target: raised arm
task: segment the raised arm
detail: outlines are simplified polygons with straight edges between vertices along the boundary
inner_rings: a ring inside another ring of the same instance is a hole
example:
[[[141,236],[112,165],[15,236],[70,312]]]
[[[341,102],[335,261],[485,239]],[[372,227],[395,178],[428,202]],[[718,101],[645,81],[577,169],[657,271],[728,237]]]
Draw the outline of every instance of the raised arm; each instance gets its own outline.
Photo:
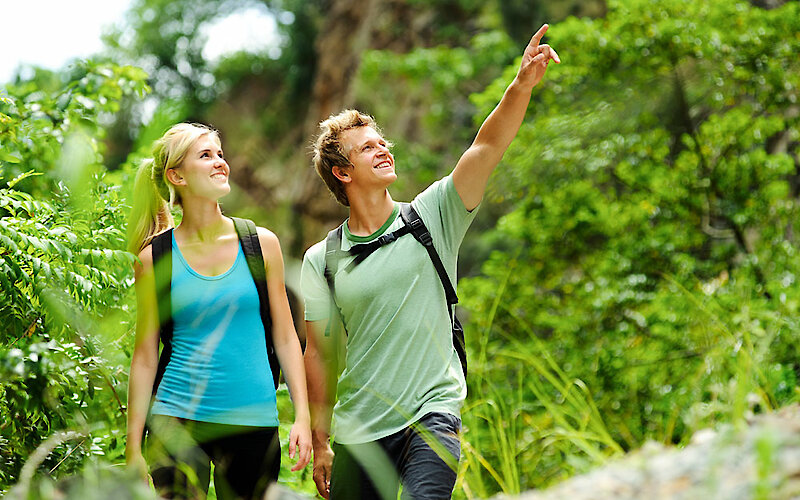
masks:
[[[139,254],[140,262],[135,263],[135,287],[137,302],[137,314],[134,350],[132,355],[128,388],[127,419],[126,462],[143,476],[147,474],[147,466],[142,454],[142,438],[158,364],[158,333],[157,305],[152,258],[152,247],[148,246]]]
[[[259,228],[259,240],[264,257],[267,274],[267,285],[272,323],[272,335],[276,354],[288,386],[294,408],[295,420],[290,432],[289,445],[289,457],[294,458],[297,452],[297,461],[291,470],[296,471],[305,467],[311,459],[310,417],[302,352],[294,326],[285,287],[283,258],[278,238],[271,232],[263,228]]]
[[[523,54],[522,62],[513,82],[509,85],[499,103],[483,123],[475,139],[459,160],[453,172],[454,185],[467,209],[472,210],[480,203],[490,176],[519,130],[529,103],[533,87],[539,83],[544,75],[550,60],[560,63],[560,59],[554,49],[539,42],[549,27],[546,23],[533,36]]]

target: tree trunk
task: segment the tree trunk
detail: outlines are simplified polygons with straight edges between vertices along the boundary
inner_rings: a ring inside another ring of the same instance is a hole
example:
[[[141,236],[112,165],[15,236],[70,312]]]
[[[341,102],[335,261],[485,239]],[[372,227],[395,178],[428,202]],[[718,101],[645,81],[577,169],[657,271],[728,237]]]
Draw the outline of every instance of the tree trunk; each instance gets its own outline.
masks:
[[[369,44],[370,27],[378,4],[381,0],[332,0],[322,28],[315,43],[317,62],[311,99],[305,121],[303,137],[308,141],[316,136],[319,122],[347,107],[352,105],[351,86],[361,61],[362,54]],[[298,183],[294,190],[292,213],[296,233],[292,242],[292,254],[299,255],[307,243],[304,219],[309,215],[322,222],[331,222],[341,217],[343,210],[337,208],[335,200],[327,194],[327,189],[312,167],[307,148],[303,147],[298,153],[296,161],[302,173],[296,178]]]

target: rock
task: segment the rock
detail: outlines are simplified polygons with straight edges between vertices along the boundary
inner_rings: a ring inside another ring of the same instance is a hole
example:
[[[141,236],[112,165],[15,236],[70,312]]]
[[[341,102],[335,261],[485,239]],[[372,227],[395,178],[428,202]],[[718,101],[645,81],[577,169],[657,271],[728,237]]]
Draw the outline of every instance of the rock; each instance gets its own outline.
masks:
[[[293,491],[281,485],[272,483],[267,490],[262,500],[308,500],[310,497],[304,495]]]
[[[598,500],[603,499],[626,500],[701,500],[800,499],[800,406],[792,405],[777,412],[754,417],[742,430],[727,425],[716,431],[705,430],[697,432],[688,445],[682,449],[649,443],[639,450],[586,474],[574,477],[546,490],[529,492],[520,496],[518,500]]]

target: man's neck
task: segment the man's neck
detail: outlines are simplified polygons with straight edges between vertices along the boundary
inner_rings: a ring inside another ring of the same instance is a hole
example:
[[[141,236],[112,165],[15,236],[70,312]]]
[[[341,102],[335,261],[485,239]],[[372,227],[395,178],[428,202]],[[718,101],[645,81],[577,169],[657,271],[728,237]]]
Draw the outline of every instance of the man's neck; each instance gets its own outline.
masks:
[[[348,223],[348,228],[351,234],[355,236],[368,236],[379,230],[391,215],[394,209],[394,202],[388,192],[388,190],[384,190],[383,192],[374,196],[358,196],[350,197],[350,215]]]

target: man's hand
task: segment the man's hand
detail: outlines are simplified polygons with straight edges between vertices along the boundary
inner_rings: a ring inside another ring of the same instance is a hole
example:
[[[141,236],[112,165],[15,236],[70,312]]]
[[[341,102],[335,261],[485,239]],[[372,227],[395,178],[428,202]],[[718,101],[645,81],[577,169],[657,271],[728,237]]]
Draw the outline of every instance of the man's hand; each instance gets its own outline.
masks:
[[[550,60],[560,63],[560,59],[556,51],[546,44],[539,44],[542,38],[548,29],[548,25],[544,24],[533,36],[524,52],[520,68],[517,75],[517,80],[523,85],[532,88],[540,82],[544,75]]]
[[[548,28],[546,23],[533,36],[524,52],[520,68],[514,80],[509,86],[500,102],[484,122],[471,146],[467,149],[458,162],[453,172],[453,183],[466,209],[470,211],[477,207],[483,196],[489,176],[498,164],[520,128],[529,104],[533,87],[540,82],[544,75],[549,61],[561,62],[556,52],[547,44],[540,45],[541,40]]]
[[[313,472],[312,476],[319,493],[323,498],[328,499],[330,494],[330,485],[334,453],[328,443],[324,443],[314,447],[313,468]]]

